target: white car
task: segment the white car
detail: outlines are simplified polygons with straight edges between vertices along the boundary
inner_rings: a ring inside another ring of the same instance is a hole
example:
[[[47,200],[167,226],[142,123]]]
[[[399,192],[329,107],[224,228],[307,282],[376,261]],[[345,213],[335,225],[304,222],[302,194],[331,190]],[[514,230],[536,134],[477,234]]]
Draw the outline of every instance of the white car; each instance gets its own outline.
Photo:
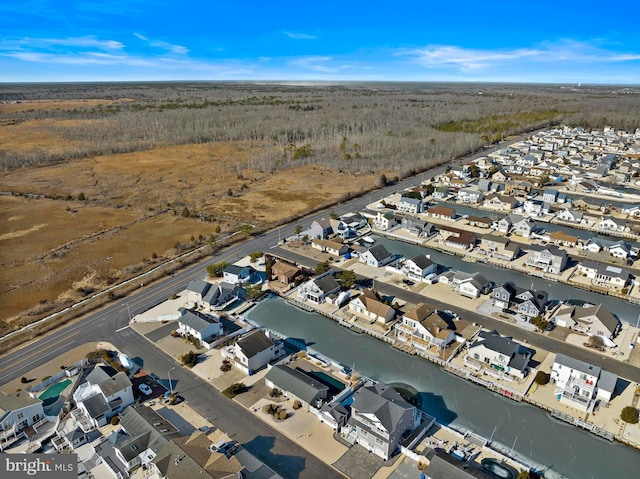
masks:
[[[147,384],[143,383],[139,385],[138,388],[140,391],[142,393],[147,396],[152,394],[153,391],[152,390]]]

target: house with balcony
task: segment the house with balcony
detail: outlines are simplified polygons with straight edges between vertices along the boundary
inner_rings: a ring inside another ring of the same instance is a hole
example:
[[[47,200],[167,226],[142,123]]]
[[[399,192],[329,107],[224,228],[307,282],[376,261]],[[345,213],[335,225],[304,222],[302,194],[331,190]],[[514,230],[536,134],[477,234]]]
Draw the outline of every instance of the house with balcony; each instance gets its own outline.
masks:
[[[184,337],[190,336],[200,341],[202,345],[208,348],[210,343],[223,334],[223,327],[222,323],[218,317],[202,313],[198,311],[182,308],[178,308],[181,315],[177,321],[178,325],[177,332]]]
[[[356,315],[372,322],[377,322],[385,325],[395,318],[395,310],[390,306],[384,302],[382,297],[371,288],[360,295],[351,300],[349,304],[349,311]]]
[[[476,204],[482,202],[484,198],[483,192],[476,188],[470,187],[468,188],[463,188],[458,191],[457,197],[459,202],[466,204]]]
[[[555,385],[554,394],[559,401],[579,410],[592,413],[597,400],[607,404],[612,398],[617,381],[617,376],[594,365],[558,353],[551,369],[551,380]]]
[[[343,436],[350,442],[359,444],[366,449],[386,461],[393,456],[403,438],[407,436],[419,426],[421,421],[421,416],[416,407],[410,404],[391,386],[381,383],[373,384],[369,383],[359,389],[354,393],[351,408],[351,415],[343,432]]]
[[[438,265],[431,260],[429,255],[420,254],[410,259],[407,259],[403,264],[401,269],[403,276],[411,280],[422,282],[428,276],[433,274],[436,272]]]
[[[532,244],[529,248],[525,265],[545,273],[549,273],[558,275],[565,269],[568,259],[567,252],[553,245],[543,246]]]
[[[117,477],[117,472],[124,470],[128,475],[141,466],[146,468],[159,452],[166,445],[173,439],[179,437],[179,430],[166,419],[159,415],[155,410],[143,405],[133,405],[126,408],[120,415],[119,429],[110,435],[108,440],[95,447],[97,453]]]
[[[223,349],[222,356],[233,360],[237,368],[250,376],[265,367],[271,362],[283,355],[284,351],[282,341],[274,341],[261,330],[253,330],[235,342],[234,345]]]
[[[297,295],[300,300],[305,301],[310,301],[319,304],[326,302],[328,296],[337,292],[340,291],[340,285],[330,272],[327,272],[299,286]]]
[[[420,303],[414,308],[403,315],[401,320],[394,325],[394,331],[397,339],[401,342],[409,345],[423,351],[428,351],[431,347],[439,351],[447,347],[447,345],[455,341],[455,324],[448,316],[437,310],[434,306],[424,303]]]
[[[403,195],[397,205],[397,210],[401,212],[405,212],[411,214],[416,214],[424,212],[424,204],[422,199]]]
[[[373,219],[373,227],[380,230],[385,231],[391,229],[397,225],[399,221],[399,219],[396,215],[395,211],[391,211],[381,212],[379,211]]]
[[[602,286],[609,288],[620,289],[625,287],[629,282],[631,276],[628,270],[612,265],[606,265],[587,260],[585,260],[577,265],[577,272],[585,275],[592,280],[593,285]]]
[[[475,369],[479,369],[488,368],[497,372],[502,375],[507,375],[515,378],[522,379],[528,374],[529,370],[530,353],[521,345],[509,337],[502,336],[495,330],[490,332],[486,331],[482,331],[478,334],[477,339],[469,347],[466,355],[464,359],[466,365]]]
[[[37,398],[33,397],[26,391],[18,391],[14,393],[7,393],[0,391],[0,452],[5,450],[17,442],[37,433],[37,428],[48,421],[43,409],[43,401]]]
[[[519,245],[510,241],[507,237],[489,234],[483,236],[480,242],[480,249],[488,257],[510,261],[518,257],[521,250]]]
[[[482,206],[485,208],[494,210],[498,211],[509,212],[513,209],[518,205],[518,201],[514,198],[510,196],[500,195],[496,194],[492,194],[486,196]]]
[[[119,372],[110,366],[99,364],[87,375],[85,382],[80,385],[72,395],[77,407],[72,413],[77,424],[84,432],[88,432],[92,429],[104,426],[114,416],[119,414],[128,406],[134,402],[133,388],[130,380],[125,372]]]
[[[437,233],[435,226],[431,223],[426,222],[415,217],[407,215],[403,217],[400,224],[402,229],[406,230],[411,234],[417,235],[419,237],[430,237]]]
[[[622,327],[621,321],[617,318],[602,304],[594,305],[577,306],[569,304],[566,304],[559,307],[554,314],[554,322],[559,326],[568,328],[591,335],[602,336],[611,339],[618,335]]]

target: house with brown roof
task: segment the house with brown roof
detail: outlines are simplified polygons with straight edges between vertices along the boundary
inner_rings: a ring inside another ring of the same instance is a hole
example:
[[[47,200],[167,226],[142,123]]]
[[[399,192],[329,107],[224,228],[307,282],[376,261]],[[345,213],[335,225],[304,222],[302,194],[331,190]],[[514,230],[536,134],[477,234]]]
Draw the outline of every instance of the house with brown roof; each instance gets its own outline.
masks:
[[[280,261],[277,261],[272,267],[272,276],[280,283],[285,284],[289,284],[293,283],[300,272],[298,268],[288,263]]]
[[[550,241],[555,244],[569,247],[576,246],[578,242],[579,238],[575,236],[567,234],[561,231],[554,231],[549,234]]]
[[[441,206],[442,205],[437,205],[428,208],[426,213],[430,216],[437,218],[449,220],[454,220],[456,216],[455,209],[451,207]]]
[[[455,332],[456,328],[454,322],[430,304],[420,303],[414,308],[403,315],[402,320],[398,322],[394,325],[394,329],[397,339],[418,349],[425,351],[434,346],[441,350],[455,340]]]
[[[395,311],[392,307],[385,303],[381,297],[374,290],[370,289],[353,299],[349,304],[349,310],[356,315],[371,321],[386,324],[395,318]]]

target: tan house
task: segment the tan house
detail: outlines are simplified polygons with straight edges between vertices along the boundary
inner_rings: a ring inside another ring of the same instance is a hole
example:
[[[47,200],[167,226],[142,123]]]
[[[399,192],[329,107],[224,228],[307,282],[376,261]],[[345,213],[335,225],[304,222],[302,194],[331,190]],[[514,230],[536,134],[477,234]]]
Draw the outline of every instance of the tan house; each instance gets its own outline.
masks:
[[[394,328],[397,339],[416,348],[425,351],[432,347],[436,347],[439,350],[443,349],[449,344],[455,340],[455,324],[451,321],[447,321],[441,312],[437,311],[434,306],[424,303],[420,303],[413,309],[404,314],[401,321],[395,324]]]
[[[373,290],[369,289],[359,296],[352,300],[349,304],[349,310],[355,314],[372,322],[378,322],[384,324],[386,324],[395,318],[395,310],[390,306],[383,302],[382,298]]]
[[[323,239],[312,239],[311,244],[312,247],[321,251],[335,256],[342,256],[348,252],[348,245],[336,241]]]

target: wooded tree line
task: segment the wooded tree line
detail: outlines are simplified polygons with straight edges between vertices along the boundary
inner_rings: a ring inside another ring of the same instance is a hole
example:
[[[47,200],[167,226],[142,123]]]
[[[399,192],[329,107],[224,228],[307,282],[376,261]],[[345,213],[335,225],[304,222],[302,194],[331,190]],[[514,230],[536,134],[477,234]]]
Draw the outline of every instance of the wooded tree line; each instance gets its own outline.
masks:
[[[367,173],[393,169],[404,174],[421,170],[463,154],[494,138],[562,122],[590,127],[611,126],[633,130],[639,126],[640,89],[597,87],[580,89],[551,86],[501,85],[407,84],[392,83],[305,87],[286,85],[259,85],[228,83],[142,83],[138,84],[8,85],[0,86],[0,100],[87,99],[105,99],[103,106],[88,103],[86,108],[41,110],[34,108],[18,113],[0,113],[0,120],[66,119],[85,120],[71,125],[53,121],[47,126],[51,134],[83,143],[59,153],[38,149],[24,151],[0,150],[0,164],[5,170],[100,155],[131,152],[163,146],[224,141],[245,141],[256,147],[244,164],[234,166],[240,175],[244,169],[272,171],[305,164],[321,164],[332,169],[356,173]]]

